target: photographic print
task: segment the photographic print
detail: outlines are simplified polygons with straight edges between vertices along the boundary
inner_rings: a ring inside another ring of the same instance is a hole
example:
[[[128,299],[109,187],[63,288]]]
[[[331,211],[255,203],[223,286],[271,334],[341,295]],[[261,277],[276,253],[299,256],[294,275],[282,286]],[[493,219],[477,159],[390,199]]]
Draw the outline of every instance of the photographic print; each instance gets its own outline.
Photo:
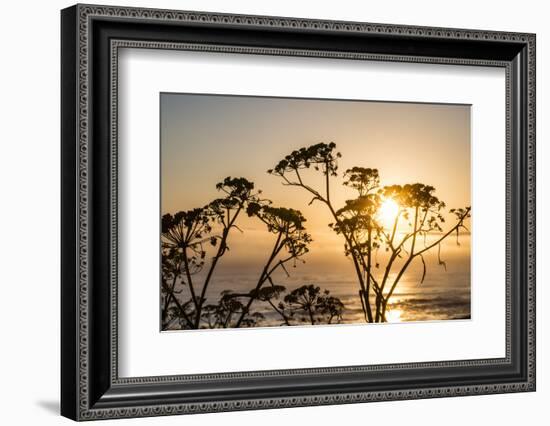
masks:
[[[160,209],[161,235],[160,319],[162,331],[175,330],[387,323],[470,319],[471,305],[470,251],[471,228],[470,173],[470,105],[168,93],[160,93],[161,198]]]

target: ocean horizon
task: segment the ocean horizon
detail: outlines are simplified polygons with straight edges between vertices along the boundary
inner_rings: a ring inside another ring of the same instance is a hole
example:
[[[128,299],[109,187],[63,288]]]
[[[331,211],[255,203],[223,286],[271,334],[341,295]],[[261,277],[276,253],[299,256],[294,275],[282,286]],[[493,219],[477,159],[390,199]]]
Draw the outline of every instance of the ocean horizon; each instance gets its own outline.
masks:
[[[421,283],[422,267],[416,263],[404,274],[388,304],[387,322],[401,322],[469,319],[471,315],[471,292],[469,252],[448,261],[444,267],[433,260],[427,264],[428,269],[424,282]],[[303,285],[311,284],[320,287],[322,291],[328,290],[331,296],[338,297],[345,306],[340,324],[361,323],[365,321],[358,293],[359,287],[350,262],[343,261],[320,265],[314,261],[288,268],[289,275],[279,269],[273,276],[274,284],[284,286],[288,292]],[[215,304],[220,298],[222,292],[226,290],[238,293],[246,293],[255,287],[259,274],[252,272],[259,268],[225,265],[220,265],[220,270],[215,273],[206,294],[206,304]],[[264,317],[257,326],[277,326],[284,325],[281,317],[265,302],[256,300],[252,306],[253,311],[261,313]],[[195,277],[199,284],[203,281],[205,270]],[[176,291],[183,290],[181,294],[188,294],[188,290],[177,284]]]

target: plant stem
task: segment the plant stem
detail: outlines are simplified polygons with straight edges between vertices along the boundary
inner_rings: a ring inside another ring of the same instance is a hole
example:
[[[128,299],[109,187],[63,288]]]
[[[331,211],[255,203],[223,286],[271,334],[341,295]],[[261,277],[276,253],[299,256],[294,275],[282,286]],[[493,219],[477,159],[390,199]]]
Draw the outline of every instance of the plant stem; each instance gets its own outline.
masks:
[[[200,297],[198,301],[197,312],[195,322],[196,328],[198,329],[200,324],[201,312],[204,301],[205,295],[210,282],[217,263],[227,248],[226,244],[229,233],[239,214],[243,206],[240,204],[234,215],[230,220],[228,216],[228,223],[222,232],[222,236],[218,250],[216,254],[213,259],[205,280],[203,286]]]
[[[250,297],[239,318],[235,326],[235,329],[239,327],[247,314],[251,305],[257,297],[257,294],[260,289],[269,276],[268,270],[271,264],[276,257],[283,246],[281,243],[283,232],[279,232],[275,243],[272,251],[263,269],[259,279],[256,286],[252,292]]]

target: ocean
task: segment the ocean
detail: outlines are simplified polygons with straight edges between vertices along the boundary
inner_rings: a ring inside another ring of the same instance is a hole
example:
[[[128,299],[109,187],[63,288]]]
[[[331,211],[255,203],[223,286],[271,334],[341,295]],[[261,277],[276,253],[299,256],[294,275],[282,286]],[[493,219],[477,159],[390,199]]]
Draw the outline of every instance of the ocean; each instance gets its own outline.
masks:
[[[403,276],[389,302],[386,317],[389,322],[431,321],[440,320],[469,319],[471,314],[471,290],[469,237],[460,247],[448,241],[441,253],[446,266],[439,263],[436,252],[425,256],[427,268],[426,277],[421,284],[422,264],[418,258]],[[351,261],[343,256],[328,258],[309,256],[305,262],[287,268],[289,276],[280,269],[273,276],[274,283],[284,286],[289,291],[306,284],[312,284],[330,292],[332,296],[338,297],[345,306],[340,323],[364,323],[364,316],[358,294],[359,288]],[[259,261],[234,263],[224,262],[222,258],[206,294],[207,304],[214,304],[218,301],[223,290],[244,293],[254,288],[263,265]],[[255,301],[252,306],[252,311],[261,313],[264,317],[258,326],[279,326],[283,324],[281,317],[265,302]],[[204,276],[204,271],[195,277],[198,284]],[[182,300],[187,290],[180,287]],[[383,270],[375,270],[376,275],[381,275]],[[381,267],[385,266],[382,258]],[[395,276],[396,270],[389,277]]]

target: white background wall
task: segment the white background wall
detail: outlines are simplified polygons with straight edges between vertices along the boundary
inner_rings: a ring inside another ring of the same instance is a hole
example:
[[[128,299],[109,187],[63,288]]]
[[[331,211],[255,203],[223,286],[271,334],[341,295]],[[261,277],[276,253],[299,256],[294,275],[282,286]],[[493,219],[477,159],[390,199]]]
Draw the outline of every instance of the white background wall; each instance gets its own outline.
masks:
[[[26,424],[69,424],[68,420],[58,416],[59,392],[59,182],[59,10],[72,4],[66,1],[8,1],[2,5],[0,83],[0,339],[0,423],[7,425]],[[549,341],[550,319],[546,305],[550,300],[546,285],[550,272],[547,266],[550,253],[545,241],[550,235],[550,229],[545,218],[549,217],[550,197],[545,187],[550,184],[548,137],[550,126],[545,119],[550,113],[548,82],[550,71],[550,33],[544,1],[466,1],[454,2],[410,0],[377,2],[342,0],[334,2],[287,0],[214,0],[106,1],[102,4],[120,4],[136,6],[390,23],[532,32],[537,33],[538,192],[538,384],[536,393],[440,399],[203,415],[149,419],[119,420],[117,424],[256,425],[291,425],[306,422],[327,425],[355,422],[391,425],[403,423],[410,425],[469,425],[485,421],[495,425],[535,424],[547,424],[550,395]]]

